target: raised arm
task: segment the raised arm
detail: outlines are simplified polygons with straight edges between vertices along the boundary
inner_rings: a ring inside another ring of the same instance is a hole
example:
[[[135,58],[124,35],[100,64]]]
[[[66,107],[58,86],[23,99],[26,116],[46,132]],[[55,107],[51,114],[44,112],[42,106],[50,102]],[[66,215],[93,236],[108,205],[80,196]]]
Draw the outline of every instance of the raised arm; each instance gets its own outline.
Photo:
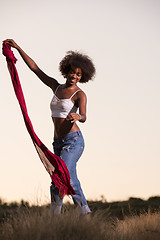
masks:
[[[21,56],[24,61],[31,70],[38,76],[40,80],[54,91],[55,91],[55,90],[59,84],[58,84],[57,80],[54,80],[56,79],[50,77],[43,72],[37,65],[34,61],[34,60],[29,57],[20,47],[20,46],[17,45],[14,40],[10,39],[5,40],[6,44],[7,43],[12,47],[16,49],[17,49]]]

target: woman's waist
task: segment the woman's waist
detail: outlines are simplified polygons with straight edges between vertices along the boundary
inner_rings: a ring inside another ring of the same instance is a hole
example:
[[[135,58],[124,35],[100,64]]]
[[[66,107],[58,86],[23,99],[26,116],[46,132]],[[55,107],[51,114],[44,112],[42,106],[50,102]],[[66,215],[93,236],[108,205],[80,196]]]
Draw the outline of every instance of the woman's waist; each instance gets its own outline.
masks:
[[[76,131],[80,131],[80,130],[76,123],[72,123],[69,121],[65,119],[59,118],[51,118],[53,119],[54,127],[54,138],[58,138],[69,133],[76,132]]]
[[[81,131],[80,130],[78,131],[70,132],[62,135],[62,136],[57,137],[59,138],[55,137],[54,136],[54,141],[63,141],[61,142],[66,141],[72,138],[79,137],[83,137]]]
[[[70,151],[73,153],[73,148],[75,152],[76,148],[77,149],[78,153],[80,148],[83,152],[84,146],[84,139],[82,134],[80,130],[79,131],[71,132],[63,135],[57,138],[54,138],[53,142],[53,146],[55,153],[55,155],[57,150],[59,151],[67,149],[65,150]]]

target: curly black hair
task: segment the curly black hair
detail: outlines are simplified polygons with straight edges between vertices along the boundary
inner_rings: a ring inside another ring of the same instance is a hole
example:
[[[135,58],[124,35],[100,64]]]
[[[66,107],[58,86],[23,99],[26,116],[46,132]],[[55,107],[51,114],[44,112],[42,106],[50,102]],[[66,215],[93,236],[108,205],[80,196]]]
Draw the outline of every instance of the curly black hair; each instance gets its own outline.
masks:
[[[61,61],[59,64],[59,69],[62,75],[63,75],[66,79],[68,74],[72,67],[73,68],[80,68],[82,71],[82,76],[80,81],[81,83],[85,83],[89,81],[90,80],[92,80],[95,75],[96,72],[95,67],[92,61],[88,56],[77,51],[68,51],[66,55]]]

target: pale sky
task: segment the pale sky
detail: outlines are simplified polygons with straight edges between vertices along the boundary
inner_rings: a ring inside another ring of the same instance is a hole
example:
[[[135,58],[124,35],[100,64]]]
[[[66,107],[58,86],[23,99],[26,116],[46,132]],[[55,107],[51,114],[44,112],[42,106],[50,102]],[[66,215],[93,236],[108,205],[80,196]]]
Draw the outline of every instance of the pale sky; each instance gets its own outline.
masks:
[[[86,92],[88,98],[87,111],[87,122],[78,124],[84,136],[86,145],[84,153],[78,163],[77,169],[79,178],[87,200],[100,199],[101,194],[109,201],[124,200],[131,196],[145,198],[160,194],[159,184],[160,180],[160,113],[159,109],[160,99],[160,10],[160,1],[156,0],[125,0],[72,0],[64,1],[47,0],[41,1],[37,0],[1,1],[0,8],[0,27],[1,31],[0,38],[1,43],[7,38],[13,38],[24,50],[28,55],[34,59],[42,70],[62,83],[65,81],[58,71],[58,64],[68,50],[80,50],[89,55],[93,60],[97,70],[96,76],[93,82],[78,85]],[[0,56],[0,77],[1,81],[0,96],[1,121],[0,128],[0,142],[1,148],[0,155],[0,197],[6,201],[19,201],[23,199],[32,203],[36,201],[40,203],[50,202],[50,194],[49,189],[51,180],[40,160],[25,127],[21,112],[15,96],[4,56]],[[52,91],[41,82],[27,67],[16,50],[13,52],[18,60],[16,65],[24,93],[29,115],[36,133],[48,148],[52,151],[53,127],[49,105],[52,97]]]

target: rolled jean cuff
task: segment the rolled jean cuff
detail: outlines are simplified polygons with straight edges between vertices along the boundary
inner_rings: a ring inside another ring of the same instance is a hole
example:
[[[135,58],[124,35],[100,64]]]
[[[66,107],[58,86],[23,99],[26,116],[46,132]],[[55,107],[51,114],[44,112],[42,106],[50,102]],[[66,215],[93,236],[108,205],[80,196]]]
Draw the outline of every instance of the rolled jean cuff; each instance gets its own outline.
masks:
[[[85,206],[81,206],[81,214],[83,215],[87,215],[85,214],[91,213],[91,211],[88,205],[83,205]]]

